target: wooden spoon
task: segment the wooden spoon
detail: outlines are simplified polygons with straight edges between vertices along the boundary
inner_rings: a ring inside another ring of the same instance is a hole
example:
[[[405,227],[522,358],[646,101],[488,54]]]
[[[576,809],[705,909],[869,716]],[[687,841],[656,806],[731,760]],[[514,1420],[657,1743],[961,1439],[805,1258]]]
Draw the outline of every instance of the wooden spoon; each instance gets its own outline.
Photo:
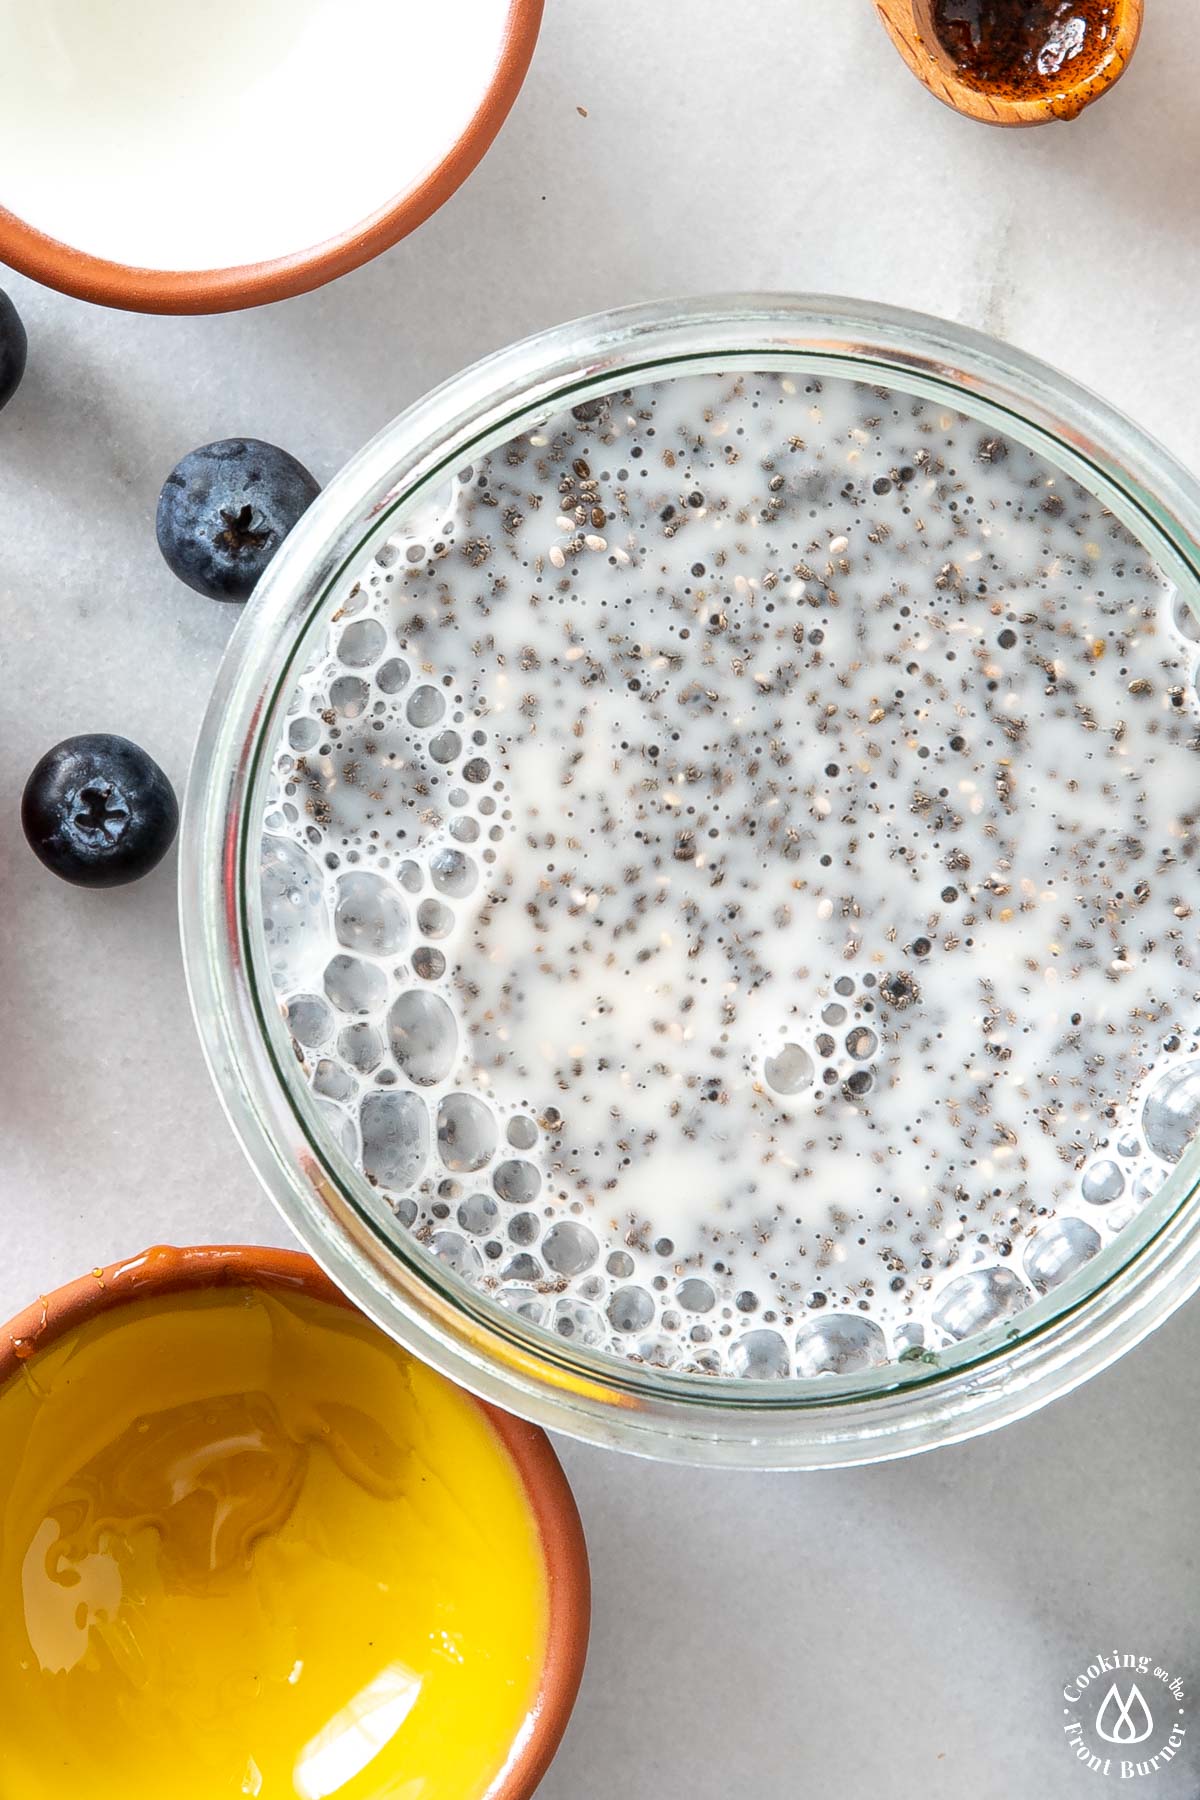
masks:
[[[1039,92],[1031,92],[1029,81],[978,86],[964,76],[952,51],[941,41],[935,26],[935,0],[875,0],[876,9],[892,40],[908,66],[936,98],[968,118],[999,126],[1018,127],[1037,125],[1053,119],[1070,120],[1111,87],[1122,74],[1136,47],[1143,20],[1143,0],[1108,0],[1097,9],[1108,13],[1112,29],[1099,59],[1081,55],[1082,74],[1073,78],[1069,60],[1058,76],[1037,79]],[[1083,0],[1079,9],[1084,18],[1092,8]],[[1022,0],[1007,0],[1015,10]]]

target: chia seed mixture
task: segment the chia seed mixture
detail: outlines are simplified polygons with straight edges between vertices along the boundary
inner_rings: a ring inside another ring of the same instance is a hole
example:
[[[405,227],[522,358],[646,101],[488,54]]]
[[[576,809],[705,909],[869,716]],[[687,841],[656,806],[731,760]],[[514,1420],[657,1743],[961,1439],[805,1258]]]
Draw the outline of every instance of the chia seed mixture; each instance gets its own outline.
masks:
[[[335,1137],[407,1227],[465,1279],[562,1338],[662,1365],[730,1376],[843,1372],[942,1347],[1011,1316],[1079,1270],[1157,1191],[1200,1123],[1200,949],[1192,907],[1200,845],[1198,620],[1123,525],[1071,479],[1026,448],[932,401],[836,378],[689,375],[578,405],[464,470],[351,579],[291,707],[265,814],[262,895],[272,970],[299,1062]]]

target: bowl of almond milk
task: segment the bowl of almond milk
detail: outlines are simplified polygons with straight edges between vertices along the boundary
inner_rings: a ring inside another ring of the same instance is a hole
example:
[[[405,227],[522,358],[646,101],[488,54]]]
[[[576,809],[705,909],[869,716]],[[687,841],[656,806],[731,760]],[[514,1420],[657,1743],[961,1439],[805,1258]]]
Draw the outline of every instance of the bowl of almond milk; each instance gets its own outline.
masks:
[[[817,1466],[897,1456],[993,1427],[1067,1390],[1146,1333],[1200,1282],[1200,946],[1190,898],[1200,852],[1196,486],[1131,424],[1039,363],[937,321],[842,301],[747,297],[632,310],[563,327],[468,370],[399,419],[333,483],[295,532],[251,603],[224,668],[192,775],[181,895],[193,1000],[218,1087],[252,1162],[304,1243],[364,1309],[419,1354],[485,1396],[570,1433],[654,1455],[762,1466]]]
[[[443,10],[382,0],[211,0],[200,10],[139,0],[0,0],[5,56],[4,104],[0,111],[0,259],[39,281],[86,299],[147,312],[211,312],[249,306],[307,291],[366,261],[418,226],[456,190],[486,152],[517,96],[535,46],[543,0],[455,0],[452,26]],[[369,68],[388,70],[386,83],[364,78]]]

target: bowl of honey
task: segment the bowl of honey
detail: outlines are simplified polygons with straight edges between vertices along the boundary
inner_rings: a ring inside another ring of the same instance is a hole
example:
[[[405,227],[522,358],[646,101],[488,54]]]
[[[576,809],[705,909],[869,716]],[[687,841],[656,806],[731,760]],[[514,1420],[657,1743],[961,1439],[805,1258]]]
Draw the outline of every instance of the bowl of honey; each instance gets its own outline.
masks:
[[[526,1800],[549,1765],[573,1706],[586,1652],[590,1590],[582,1527],[566,1480],[545,1434],[467,1396],[379,1333],[301,1253],[240,1247],[155,1248],[41,1299],[0,1334],[0,1711],[6,1722],[1,1794],[46,1800],[87,1791],[93,1800],[262,1796],[264,1800],[399,1800]]]

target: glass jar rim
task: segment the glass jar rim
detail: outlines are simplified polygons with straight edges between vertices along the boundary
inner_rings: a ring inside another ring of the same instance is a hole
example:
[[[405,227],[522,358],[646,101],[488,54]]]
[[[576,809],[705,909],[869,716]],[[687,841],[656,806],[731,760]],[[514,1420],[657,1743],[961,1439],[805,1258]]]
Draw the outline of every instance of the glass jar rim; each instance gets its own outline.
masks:
[[[340,473],[293,531],[245,611],[222,667],[192,765],[181,844],[180,908],[187,977],[202,1041],[225,1110],[265,1188],[312,1254],[358,1304],[411,1350],[479,1395],[556,1430],[659,1457],[747,1466],[804,1467],[882,1460],[987,1430],[1068,1390],[1146,1334],[1200,1285],[1200,1143],[1195,1143],[1156,1196],[1086,1268],[1014,1318],[948,1349],[852,1376],[757,1380],[677,1373],[574,1347],[489,1301],[383,1218],[386,1210],[365,1181],[328,1147],[308,1110],[266,977],[256,891],[263,774],[303,654],[334,586],[432,482],[556,409],[638,382],[735,362],[875,379],[940,399],[1034,447],[1109,505],[1185,592],[1200,594],[1200,486],[1130,421],[1047,366],[972,331],[888,307],[820,297],[748,295],[663,303],[589,317],[538,335],[473,365],[400,415]]]

